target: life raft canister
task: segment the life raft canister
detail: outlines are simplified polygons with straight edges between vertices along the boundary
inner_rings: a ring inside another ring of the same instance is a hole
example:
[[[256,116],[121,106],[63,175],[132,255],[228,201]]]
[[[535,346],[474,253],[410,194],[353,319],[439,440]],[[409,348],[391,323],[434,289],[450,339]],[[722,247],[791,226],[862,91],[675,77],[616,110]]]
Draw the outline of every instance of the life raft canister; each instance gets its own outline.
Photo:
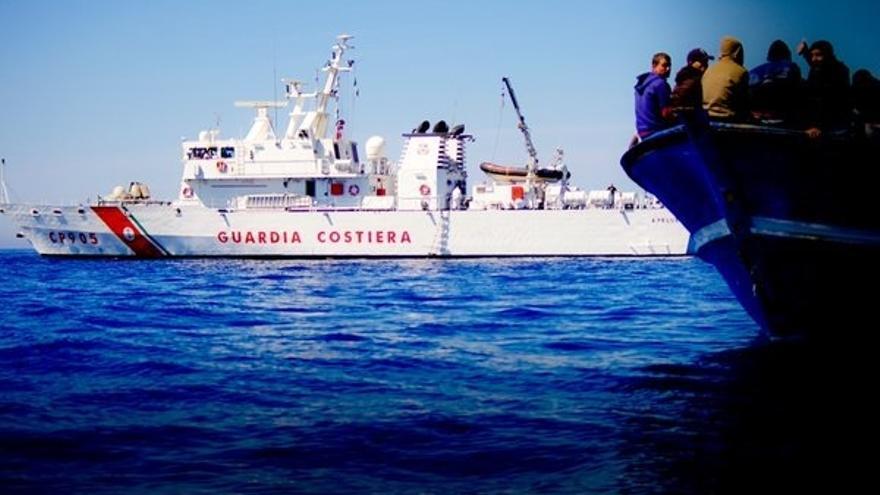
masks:
[[[349,186],[348,190],[350,195],[354,196],[358,195],[360,190],[359,189],[358,185],[354,184],[353,184]]]
[[[227,166],[226,162],[225,162],[221,160],[216,163],[216,165],[218,172],[223,173],[225,174],[228,170],[228,166]]]
[[[426,184],[422,184],[419,189],[420,192],[422,196],[427,196],[431,194],[431,188]]]

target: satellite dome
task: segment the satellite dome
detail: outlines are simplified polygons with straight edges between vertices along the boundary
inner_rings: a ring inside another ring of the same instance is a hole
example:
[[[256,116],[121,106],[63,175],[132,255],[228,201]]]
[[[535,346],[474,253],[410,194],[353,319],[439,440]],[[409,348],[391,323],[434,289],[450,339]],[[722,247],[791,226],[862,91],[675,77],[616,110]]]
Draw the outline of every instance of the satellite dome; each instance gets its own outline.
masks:
[[[366,149],[367,158],[370,160],[377,159],[384,157],[385,153],[384,146],[385,148],[385,141],[383,137],[379,136],[373,136],[368,138],[365,145]]]

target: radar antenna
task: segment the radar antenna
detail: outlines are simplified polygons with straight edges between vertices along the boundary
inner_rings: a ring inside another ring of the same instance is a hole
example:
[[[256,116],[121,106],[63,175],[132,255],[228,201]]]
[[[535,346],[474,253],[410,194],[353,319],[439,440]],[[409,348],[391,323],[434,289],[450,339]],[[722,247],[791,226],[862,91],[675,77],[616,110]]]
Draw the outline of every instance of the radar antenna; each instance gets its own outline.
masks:
[[[281,108],[287,106],[287,101],[235,101],[234,104],[235,107],[254,108]]]

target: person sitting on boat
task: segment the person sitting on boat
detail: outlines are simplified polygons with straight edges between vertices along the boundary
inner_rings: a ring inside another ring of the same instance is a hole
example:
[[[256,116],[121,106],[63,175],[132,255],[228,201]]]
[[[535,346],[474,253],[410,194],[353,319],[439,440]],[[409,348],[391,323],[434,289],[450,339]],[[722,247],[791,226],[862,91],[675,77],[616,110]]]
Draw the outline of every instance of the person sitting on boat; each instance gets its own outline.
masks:
[[[710,118],[733,121],[739,121],[746,120],[748,116],[748,73],[743,66],[744,60],[744,51],[741,41],[731,36],[726,36],[721,39],[719,58],[717,62],[707,69],[702,78],[703,107],[708,113]]]
[[[824,40],[815,41],[807,50],[807,42],[803,40],[798,44],[797,52],[805,58],[810,68],[805,85],[807,134],[814,138],[819,137],[822,129],[843,129],[849,126],[851,114],[851,91],[848,67],[836,58],[832,44]]]
[[[635,110],[637,133],[639,138],[644,138],[656,132],[672,126],[671,116],[670,99],[671,89],[667,81],[671,70],[671,57],[666,53],[660,52],[653,55],[651,71],[638,75],[635,87]]]
[[[803,82],[800,69],[791,59],[791,51],[785,42],[777,39],[771,43],[767,55],[767,62],[749,70],[749,78],[750,100],[752,117],[765,124],[777,124],[790,123],[794,120],[797,103],[800,99]]]
[[[867,137],[875,139],[880,137],[880,81],[876,78],[866,69],[860,69],[853,74],[852,83],[854,108],[854,112],[857,123],[864,128]]]
[[[671,94],[671,107],[675,112],[693,110],[701,107],[703,99],[701,81],[703,76],[709,65],[709,61],[715,58],[701,48],[695,48],[688,53],[687,58],[687,64],[676,73],[675,80],[675,86]]]

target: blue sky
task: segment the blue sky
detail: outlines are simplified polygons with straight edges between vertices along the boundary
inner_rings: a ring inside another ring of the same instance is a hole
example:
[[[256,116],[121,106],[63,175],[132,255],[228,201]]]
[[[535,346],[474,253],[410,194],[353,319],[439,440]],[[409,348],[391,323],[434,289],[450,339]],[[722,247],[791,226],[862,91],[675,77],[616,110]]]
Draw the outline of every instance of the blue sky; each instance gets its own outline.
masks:
[[[0,156],[7,158],[7,181],[16,201],[78,203],[135,179],[149,183],[155,197],[173,198],[180,176],[179,140],[220,123],[221,135],[243,137],[252,119],[251,111],[233,107],[233,100],[271,99],[281,93],[276,81],[283,77],[313,81],[337,33],[352,33],[360,98],[341,99],[351,135],[362,143],[371,135],[383,135],[391,158],[399,157],[401,136],[423,119],[462,123],[478,139],[467,151],[472,183],[483,179],[476,166],[482,161],[519,164],[527,157],[511,104],[501,105],[501,76],[511,77],[541,159],[548,163],[556,146],[563,148],[578,186],[603,189],[609,182],[634,190],[617,163],[633,131],[632,86],[636,75],[648,69],[652,53],[664,50],[672,55],[674,71],[681,67],[688,49],[699,46],[716,55],[720,38],[730,33],[744,42],[747,68],[763,62],[769,43],[779,37],[793,47],[801,39],[829,39],[849,69],[866,68],[880,75],[876,21],[880,18],[880,2],[705,2],[641,2],[493,1],[471,2],[302,2],[259,0],[249,2],[165,1],[46,1],[0,0]],[[27,247],[13,238],[14,229],[6,219],[0,219],[0,246]]]

